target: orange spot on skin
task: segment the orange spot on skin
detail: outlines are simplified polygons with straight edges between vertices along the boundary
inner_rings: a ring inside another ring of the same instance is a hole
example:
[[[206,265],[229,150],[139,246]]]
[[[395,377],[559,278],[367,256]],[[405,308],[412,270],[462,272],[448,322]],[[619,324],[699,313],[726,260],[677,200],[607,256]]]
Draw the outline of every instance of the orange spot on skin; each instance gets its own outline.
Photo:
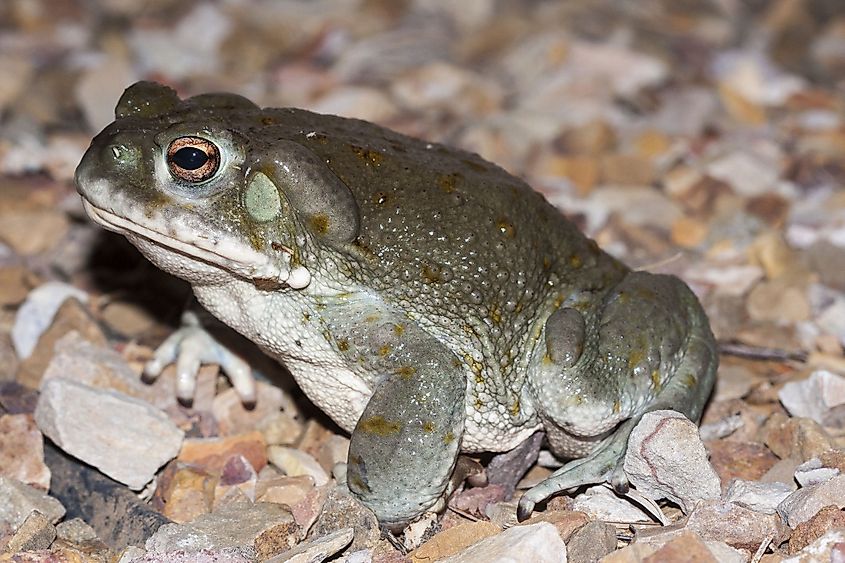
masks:
[[[400,423],[393,421],[389,421],[383,417],[379,416],[374,416],[367,419],[363,419],[359,422],[358,429],[364,432],[381,436],[388,436],[396,434],[402,430],[402,426]]]

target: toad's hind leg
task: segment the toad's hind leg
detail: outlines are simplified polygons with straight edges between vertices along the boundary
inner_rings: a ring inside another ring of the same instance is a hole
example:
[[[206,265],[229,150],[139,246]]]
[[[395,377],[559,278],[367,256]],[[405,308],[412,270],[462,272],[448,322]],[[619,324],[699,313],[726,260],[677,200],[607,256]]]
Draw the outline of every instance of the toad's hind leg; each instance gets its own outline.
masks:
[[[570,309],[562,309],[551,316],[546,326],[546,343],[550,348],[558,344],[576,353],[560,354],[547,353],[552,365],[534,375],[533,387],[553,385],[554,376],[568,380],[567,389],[576,388],[584,393],[584,400],[573,402],[569,396],[555,399],[548,393],[539,393],[539,400],[549,441],[556,454],[565,456],[564,446],[597,444],[585,457],[571,461],[522,496],[518,508],[519,521],[527,518],[537,503],[556,493],[591,484],[610,482],[620,493],[628,490],[628,482],[622,466],[630,434],[645,412],[664,409],[676,410],[697,422],[714,383],[718,359],[714,338],[698,301],[686,285],[675,277],[632,272],[605,297],[600,306],[580,318]]]

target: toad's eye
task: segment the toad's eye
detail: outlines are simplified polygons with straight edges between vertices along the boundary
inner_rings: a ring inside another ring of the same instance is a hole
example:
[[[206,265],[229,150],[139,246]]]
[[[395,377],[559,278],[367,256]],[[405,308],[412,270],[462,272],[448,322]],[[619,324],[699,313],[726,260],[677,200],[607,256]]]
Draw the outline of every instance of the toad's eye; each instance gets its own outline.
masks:
[[[170,172],[177,179],[192,183],[202,183],[214,176],[220,166],[220,153],[216,145],[209,141],[199,137],[188,136],[178,138],[171,142],[167,150],[167,161]]]

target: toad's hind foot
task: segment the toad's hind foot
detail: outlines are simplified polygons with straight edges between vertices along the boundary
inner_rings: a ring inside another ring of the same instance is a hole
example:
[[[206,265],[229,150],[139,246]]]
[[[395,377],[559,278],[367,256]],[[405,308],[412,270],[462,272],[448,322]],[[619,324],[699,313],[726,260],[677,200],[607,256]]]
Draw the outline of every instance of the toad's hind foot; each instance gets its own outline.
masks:
[[[601,445],[586,457],[570,461],[539,484],[529,490],[520,498],[517,509],[517,519],[521,522],[527,519],[533,511],[536,504],[557,493],[574,489],[581,486],[598,484],[609,482],[618,493],[623,494],[628,491],[629,483],[622,466],[629,436],[633,428],[639,420],[639,417],[626,421]]]

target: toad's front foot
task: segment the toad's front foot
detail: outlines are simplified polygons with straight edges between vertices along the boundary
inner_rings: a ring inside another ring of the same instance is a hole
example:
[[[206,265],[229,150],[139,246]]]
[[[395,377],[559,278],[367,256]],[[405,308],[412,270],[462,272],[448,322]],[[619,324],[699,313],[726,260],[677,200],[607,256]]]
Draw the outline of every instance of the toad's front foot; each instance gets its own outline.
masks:
[[[175,363],[177,372],[177,396],[181,403],[189,403],[193,400],[199,368],[204,364],[218,364],[227,375],[244,404],[254,404],[256,399],[255,383],[249,365],[216,340],[202,325],[196,314],[187,310],[182,317],[182,327],[167,338],[156,350],[153,358],[146,365],[144,370],[145,376],[151,379],[158,377],[166,366]]]

